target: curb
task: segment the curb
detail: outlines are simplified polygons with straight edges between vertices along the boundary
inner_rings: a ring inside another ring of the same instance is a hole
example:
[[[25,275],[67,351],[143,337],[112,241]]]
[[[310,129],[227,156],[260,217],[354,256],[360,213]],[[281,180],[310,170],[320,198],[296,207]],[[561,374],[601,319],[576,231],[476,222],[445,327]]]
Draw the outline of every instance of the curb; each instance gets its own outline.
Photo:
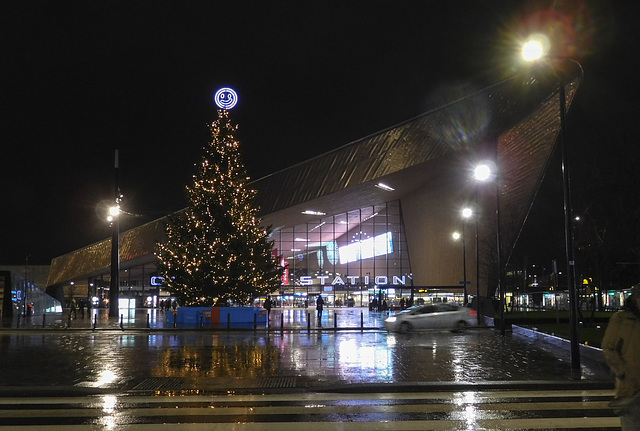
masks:
[[[111,388],[99,388],[68,386],[0,387],[0,397],[23,397],[27,398],[44,397],[79,397],[109,395],[132,396],[151,396],[160,392],[201,395],[226,395],[233,394],[242,395],[253,394],[314,393],[336,393],[345,394],[386,393],[455,392],[478,391],[482,392],[526,390],[530,391],[561,390],[614,390],[615,385],[613,381],[566,380],[568,381],[497,381],[475,382],[411,382],[389,383],[348,383],[328,384],[323,386],[269,387],[225,387],[203,390],[194,386],[192,389],[166,390]]]

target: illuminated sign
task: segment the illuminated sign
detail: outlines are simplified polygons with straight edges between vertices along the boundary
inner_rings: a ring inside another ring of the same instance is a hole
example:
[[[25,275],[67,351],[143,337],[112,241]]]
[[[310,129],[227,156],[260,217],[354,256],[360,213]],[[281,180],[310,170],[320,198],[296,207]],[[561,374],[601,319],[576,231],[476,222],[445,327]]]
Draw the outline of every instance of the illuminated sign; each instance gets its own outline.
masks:
[[[214,100],[217,106],[222,109],[232,109],[237,103],[237,98],[238,98],[237,94],[234,90],[230,88],[225,87],[221,88],[215,93]]]
[[[344,264],[383,255],[389,254],[393,252],[392,233],[388,232],[378,236],[344,246],[338,249],[340,264]]]
[[[328,276],[323,276],[319,275],[314,278],[319,281],[319,284],[326,285],[330,284],[333,285],[346,285],[345,279],[347,279],[351,285],[356,285],[361,277],[359,276],[336,276],[330,282],[326,281],[332,277]],[[406,285],[406,276],[399,277],[394,275],[391,279],[391,283],[389,283],[389,276],[376,276],[372,279],[376,285],[386,285],[390,284],[397,285]],[[300,285],[313,285],[314,283],[312,276],[299,276]],[[366,276],[362,277],[364,284],[370,284],[370,276]]]
[[[153,286],[162,286],[164,281],[164,277],[160,276],[152,276],[150,279],[150,284]]]

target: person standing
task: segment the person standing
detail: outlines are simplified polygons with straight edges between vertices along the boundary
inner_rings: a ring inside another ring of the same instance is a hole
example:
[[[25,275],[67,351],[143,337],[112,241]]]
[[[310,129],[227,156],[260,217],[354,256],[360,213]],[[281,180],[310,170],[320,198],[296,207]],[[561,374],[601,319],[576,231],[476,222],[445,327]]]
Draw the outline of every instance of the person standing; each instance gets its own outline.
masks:
[[[632,293],[625,303],[625,309],[614,314],[609,322],[602,341],[602,348],[607,363],[616,376],[616,395],[614,400],[609,404],[620,417],[623,431],[640,430],[640,284],[632,287]]]
[[[324,301],[321,295],[318,295],[318,297],[316,303],[316,307],[318,322],[318,326],[321,326],[321,320],[324,302]]]
[[[267,320],[270,320],[270,313],[272,306],[272,304],[270,296],[268,295],[265,300],[264,304],[264,308],[267,312]]]

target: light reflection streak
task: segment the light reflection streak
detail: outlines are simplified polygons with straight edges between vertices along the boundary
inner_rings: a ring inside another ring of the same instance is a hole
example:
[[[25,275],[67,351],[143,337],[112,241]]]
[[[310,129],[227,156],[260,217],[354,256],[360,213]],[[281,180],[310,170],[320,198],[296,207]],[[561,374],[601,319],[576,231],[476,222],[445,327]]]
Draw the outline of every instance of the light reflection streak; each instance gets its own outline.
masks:
[[[117,404],[117,397],[113,395],[106,395],[102,397],[103,403],[103,411],[107,413],[113,413]]]
[[[349,338],[340,338],[337,344],[339,362],[341,366],[340,373],[342,377],[347,378],[351,376],[351,368],[355,366],[363,370],[367,370],[377,376],[390,376],[393,372],[393,357],[385,345],[381,343],[377,343],[373,345],[359,345]],[[341,369],[345,366],[346,370]]]
[[[395,334],[389,334],[389,336],[387,338],[387,346],[390,347],[395,347],[397,343],[397,340]]]
[[[102,410],[106,415],[100,418],[99,423],[108,429],[116,429],[117,425],[116,411],[116,407],[118,403],[117,397],[112,395],[104,395],[102,397],[103,405]]]
[[[478,410],[476,406],[478,402],[475,392],[462,392],[464,393],[455,394],[453,404],[460,407],[464,406],[464,410],[462,412],[462,420],[464,420],[466,424],[465,428],[470,429],[476,429],[476,423],[478,419]]]
[[[97,381],[94,383],[94,387],[102,387],[110,384],[117,380],[118,378],[117,374],[112,371],[113,370],[108,370],[105,370],[101,371],[100,376],[99,376]]]
[[[452,369],[454,377],[455,382],[464,381],[464,370],[461,359],[457,358],[452,361]]]

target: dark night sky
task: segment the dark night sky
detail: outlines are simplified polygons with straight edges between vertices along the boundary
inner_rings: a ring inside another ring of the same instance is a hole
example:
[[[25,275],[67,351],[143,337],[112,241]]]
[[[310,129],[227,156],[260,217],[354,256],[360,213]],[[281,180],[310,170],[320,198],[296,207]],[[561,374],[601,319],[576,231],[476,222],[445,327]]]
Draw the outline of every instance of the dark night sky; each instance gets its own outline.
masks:
[[[114,149],[120,151],[120,178],[125,210],[146,215],[129,223],[147,221],[184,207],[183,190],[209,134],[207,126],[216,116],[212,97],[217,88],[230,85],[240,94],[231,118],[240,125],[238,137],[250,176],[256,179],[405,120],[459,95],[459,88],[472,89],[479,82],[490,84],[508,76],[507,53],[528,29],[555,30],[570,47],[565,50],[585,65],[586,79],[570,118],[573,129],[589,124],[584,148],[594,145],[607,128],[629,127],[638,117],[638,108],[632,102],[639,37],[633,33],[639,14],[632,2],[556,1],[556,13],[549,10],[550,1],[475,0],[395,1],[209,1],[205,2],[129,1],[76,2],[10,1],[0,5],[1,100],[0,131],[1,149],[0,264],[35,264],[47,264],[54,257],[108,237],[109,231],[101,209],[112,194]]]

